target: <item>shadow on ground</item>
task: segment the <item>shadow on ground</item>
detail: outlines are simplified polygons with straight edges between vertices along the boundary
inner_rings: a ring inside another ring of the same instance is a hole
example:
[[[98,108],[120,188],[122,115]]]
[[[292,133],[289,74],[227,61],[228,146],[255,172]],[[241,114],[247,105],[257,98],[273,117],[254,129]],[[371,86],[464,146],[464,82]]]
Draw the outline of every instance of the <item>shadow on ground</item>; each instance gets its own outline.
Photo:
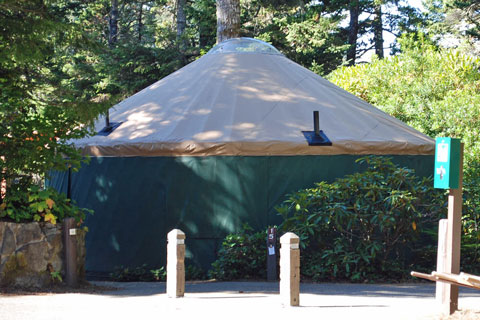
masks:
[[[374,297],[391,297],[430,298],[435,296],[435,284],[426,283],[410,284],[350,284],[320,283],[301,283],[301,294],[329,295]],[[278,282],[228,282],[206,281],[186,282],[185,293],[201,293],[246,294],[261,294],[279,294],[279,286]],[[94,294],[117,296],[145,296],[161,294],[165,294],[166,290],[165,282],[105,282],[91,282],[95,285],[106,288],[115,288],[114,291],[107,290],[102,292],[94,292]],[[480,291],[461,287],[460,292],[460,297],[480,297]]]

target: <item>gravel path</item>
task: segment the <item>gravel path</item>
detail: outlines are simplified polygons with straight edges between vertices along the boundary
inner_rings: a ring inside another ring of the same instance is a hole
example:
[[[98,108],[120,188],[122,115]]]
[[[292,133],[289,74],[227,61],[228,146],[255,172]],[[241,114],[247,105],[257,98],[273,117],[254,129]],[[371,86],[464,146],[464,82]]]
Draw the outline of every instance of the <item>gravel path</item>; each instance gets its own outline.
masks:
[[[131,283],[93,282],[97,285],[117,288],[102,292],[23,295],[0,295],[0,320],[22,319],[29,320],[47,320],[63,319],[67,320],[122,319],[246,319],[250,320],[263,319],[294,319],[299,316],[303,319],[388,319],[447,319],[438,313],[439,309],[434,298],[435,284],[374,285],[368,284],[301,284],[300,307],[284,307],[280,302],[278,291],[278,283],[256,282],[187,282],[185,298],[176,299],[168,298],[165,293],[165,283]],[[480,319],[480,292],[461,288],[459,301],[460,313],[450,318],[457,319]]]

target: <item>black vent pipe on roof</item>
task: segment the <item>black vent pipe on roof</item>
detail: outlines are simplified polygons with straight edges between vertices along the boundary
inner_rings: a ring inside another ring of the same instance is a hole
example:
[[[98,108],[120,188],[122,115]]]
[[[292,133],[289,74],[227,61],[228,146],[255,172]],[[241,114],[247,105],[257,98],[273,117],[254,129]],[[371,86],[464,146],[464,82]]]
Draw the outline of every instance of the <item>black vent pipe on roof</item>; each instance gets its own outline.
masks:
[[[315,136],[319,136],[320,135],[319,122],[319,111],[313,111],[314,129]]]
[[[109,116],[109,111],[108,109],[106,114],[105,121],[106,119],[105,124],[105,128],[109,129],[110,128],[111,128]]]
[[[308,143],[309,146],[330,146],[333,144],[332,143],[326,135],[319,127],[319,111],[313,111],[314,129],[314,131],[302,131],[303,134]]]
[[[97,135],[102,136],[107,136],[122,124],[124,122],[110,122],[109,114],[109,110],[108,109],[105,118],[105,126],[102,130],[97,133]]]

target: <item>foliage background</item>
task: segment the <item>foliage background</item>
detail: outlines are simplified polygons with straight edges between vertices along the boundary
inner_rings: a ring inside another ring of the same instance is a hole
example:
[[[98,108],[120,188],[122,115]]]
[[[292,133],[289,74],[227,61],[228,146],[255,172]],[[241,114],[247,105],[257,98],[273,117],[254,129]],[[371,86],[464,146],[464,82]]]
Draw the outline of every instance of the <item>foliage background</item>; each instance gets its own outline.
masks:
[[[475,270],[479,262],[480,252],[479,242],[480,238],[479,222],[480,217],[480,75],[478,71],[480,67],[479,58],[451,49],[442,49],[435,46],[421,34],[416,37],[406,37],[401,40],[402,52],[398,55],[381,60],[375,60],[371,63],[348,67],[341,67],[329,75],[329,80],[367,101],[431,137],[444,136],[460,138],[465,145],[464,158],[464,185],[462,259],[462,265],[467,269]]]
[[[238,233],[230,234],[225,238],[218,253],[218,259],[212,264],[212,268],[208,274],[210,278],[221,280],[261,279],[266,279],[266,262],[267,256],[266,245],[267,231],[255,232],[249,225],[244,225],[242,230]]]

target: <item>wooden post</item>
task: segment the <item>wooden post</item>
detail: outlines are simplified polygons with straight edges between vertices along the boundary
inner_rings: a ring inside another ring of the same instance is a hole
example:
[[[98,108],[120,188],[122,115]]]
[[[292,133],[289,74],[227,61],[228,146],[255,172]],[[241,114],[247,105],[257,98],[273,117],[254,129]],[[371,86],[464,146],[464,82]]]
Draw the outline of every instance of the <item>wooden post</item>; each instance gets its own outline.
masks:
[[[460,149],[460,161],[459,184],[457,189],[449,189],[448,204],[447,246],[447,250],[445,269],[445,273],[459,274],[460,270],[461,231],[462,203],[463,173],[463,161],[464,145],[462,142]],[[442,304],[443,313],[449,315],[455,312],[458,308],[458,285],[446,284],[446,290]]]
[[[436,272],[446,272],[447,250],[447,233],[448,219],[442,219],[439,221],[438,236],[437,261],[437,265]],[[443,304],[446,298],[447,284],[438,280],[436,283],[436,299],[438,303]]]
[[[300,260],[299,237],[293,233],[289,232],[280,237],[281,248],[280,249],[280,296],[282,303],[286,306],[299,306],[300,280]]]
[[[66,282],[68,286],[74,287],[78,285],[77,262],[77,244],[75,222],[75,218],[64,218],[64,224],[63,229],[65,253],[65,274]]]
[[[2,177],[0,180],[0,204],[2,203],[4,198],[5,198],[6,194],[7,187],[7,183],[6,179]],[[0,156],[0,163],[6,164],[5,158],[4,156]],[[2,169],[2,174],[5,174],[6,172],[6,168],[2,166],[1,171]]]
[[[183,297],[185,290],[185,268],[184,264],[185,254],[185,233],[178,229],[174,229],[169,232],[167,237],[168,241],[167,248],[167,296],[174,298]]]

